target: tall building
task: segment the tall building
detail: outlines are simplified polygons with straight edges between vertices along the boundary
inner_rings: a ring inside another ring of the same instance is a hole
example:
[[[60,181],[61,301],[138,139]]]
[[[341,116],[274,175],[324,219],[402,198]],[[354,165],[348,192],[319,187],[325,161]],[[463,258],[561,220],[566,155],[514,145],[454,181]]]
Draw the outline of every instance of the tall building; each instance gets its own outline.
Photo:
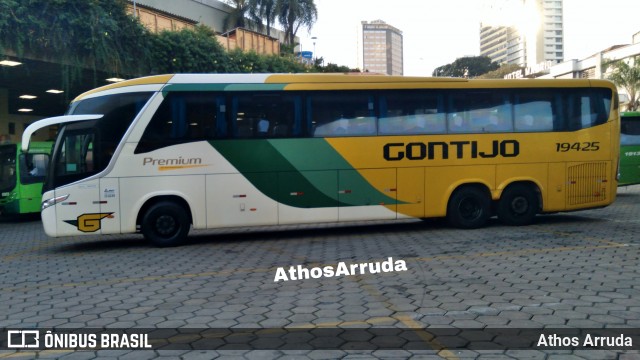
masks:
[[[370,22],[362,21],[363,71],[393,75],[403,75],[403,38],[402,31],[388,24],[381,20],[376,20]]]
[[[493,0],[485,9],[480,28],[480,55],[489,57],[499,63],[515,64],[529,67],[548,62],[558,63],[563,61],[564,57],[563,34],[563,0]]]
[[[521,34],[515,26],[492,26],[482,24],[480,32],[480,55],[489,57],[493,61],[499,63],[516,64],[524,66],[526,62],[525,51],[525,42],[521,40]]]

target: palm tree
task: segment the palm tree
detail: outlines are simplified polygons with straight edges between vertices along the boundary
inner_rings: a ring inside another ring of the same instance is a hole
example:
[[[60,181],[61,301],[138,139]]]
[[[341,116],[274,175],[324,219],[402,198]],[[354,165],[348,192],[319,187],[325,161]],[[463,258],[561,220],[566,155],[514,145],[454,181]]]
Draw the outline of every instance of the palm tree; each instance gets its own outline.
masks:
[[[248,0],[226,0],[227,4],[234,6],[234,10],[228,15],[224,22],[224,31],[230,30],[234,28],[245,27],[246,23],[246,16],[250,9],[250,5]]]
[[[278,19],[284,28],[285,36],[284,43],[290,45],[294,45],[294,40],[297,32],[300,26],[305,26],[310,30],[317,18],[317,9],[313,0],[277,0],[277,7],[276,5]]]
[[[640,101],[638,99],[638,94],[640,91],[640,56],[636,56],[632,59],[633,65],[630,65],[629,62],[622,60],[604,64],[605,68],[609,66],[612,68],[612,72],[608,77],[615,85],[626,90],[629,96],[629,103],[627,106],[627,111],[636,111],[640,105]]]
[[[266,32],[267,36],[271,36],[271,30],[272,26],[276,19],[277,15],[277,0],[249,0],[249,11],[251,18],[255,23],[258,31],[263,31],[264,27],[265,27],[262,22],[263,18],[266,22]]]

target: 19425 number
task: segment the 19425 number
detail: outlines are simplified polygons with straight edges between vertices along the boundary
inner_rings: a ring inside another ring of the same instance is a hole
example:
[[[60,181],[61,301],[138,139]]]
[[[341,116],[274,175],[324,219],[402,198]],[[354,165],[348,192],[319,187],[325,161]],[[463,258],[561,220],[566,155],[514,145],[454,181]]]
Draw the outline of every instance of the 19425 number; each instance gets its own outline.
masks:
[[[598,151],[600,148],[600,142],[576,142],[574,143],[556,143],[556,152],[582,151]]]

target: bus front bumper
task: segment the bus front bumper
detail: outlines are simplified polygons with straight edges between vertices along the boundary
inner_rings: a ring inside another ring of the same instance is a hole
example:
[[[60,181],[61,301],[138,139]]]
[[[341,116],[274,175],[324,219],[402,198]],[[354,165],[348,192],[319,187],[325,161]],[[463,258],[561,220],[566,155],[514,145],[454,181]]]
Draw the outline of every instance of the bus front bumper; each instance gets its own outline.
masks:
[[[41,218],[44,230],[47,235],[51,237],[57,237],[56,216],[55,207],[52,207],[42,210],[41,214]]]

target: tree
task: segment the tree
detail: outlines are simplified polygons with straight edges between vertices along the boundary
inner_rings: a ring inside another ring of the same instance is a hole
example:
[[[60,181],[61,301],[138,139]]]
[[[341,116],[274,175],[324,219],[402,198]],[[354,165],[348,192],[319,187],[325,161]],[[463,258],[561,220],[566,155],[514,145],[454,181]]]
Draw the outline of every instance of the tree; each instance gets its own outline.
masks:
[[[636,111],[640,105],[640,101],[638,98],[638,94],[640,91],[640,56],[635,56],[629,61],[621,60],[609,62],[602,65],[605,69],[609,67],[611,68],[611,72],[608,77],[616,86],[624,89],[629,96],[629,102],[627,106],[627,111]],[[632,65],[628,63],[632,61]]]
[[[39,59],[55,59],[62,65],[62,87],[66,94],[72,85],[82,82],[86,86],[89,79],[82,78],[82,69],[92,69],[94,74],[93,85],[97,86],[98,82],[96,75],[98,70],[116,75],[144,73],[148,71],[150,56],[149,42],[152,35],[137,19],[126,13],[126,0],[53,0],[0,0],[0,52],[12,51],[19,57],[29,57]]]
[[[219,73],[226,72],[229,67],[229,56],[214,36],[214,32],[210,28],[200,25],[193,29],[184,29],[180,31],[164,31],[153,37],[153,56],[150,64],[154,73],[173,73],[186,72]]]
[[[234,10],[230,13],[224,21],[224,31],[231,30],[231,29],[240,27],[243,28],[246,26],[246,17],[250,12],[251,7],[250,0],[226,0],[227,4],[234,6]]]
[[[316,20],[318,15],[316,6],[313,0],[277,0],[277,18],[284,28],[285,36],[284,43],[293,46],[295,37],[301,25],[310,30]]]
[[[258,31],[262,31],[265,26],[263,25],[262,20],[266,21],[266,35],[271,37],[271,28],[276,20],[277,16],[277,0],[249,0],[249,11],[251,19],[255,22]]]
[[[177,72],[192,73],[257,73],[274,72],[283,73],[341,71],[345,70],[330,63],[326,68],[305,65],[293,56],[292,50],[284,56],[273,55],[267,56],[238,49],[229,52],[225,51],[215,38],[213,30],[204,26],[178,31],[165,31],[158,34],[150,33],[138,19],[126,13],[127,0],[0,0],[0,53],[12,53],[19,57],[43,59],[62,64],[62,88],[68,93],[72,93],[71,88],[79,86],[86,87],[91,80],[83,76],[83,69],[94,69],[93,87],[102,81],[98,79],[100,71],[128,77]]]
[[[503,79],[505,75],[518,71],[523,69],[523,67],[519,65],[515,64],[502,64],[498,69],[488,72],[478,76],[477,78],[484,79]]]
[[[476,77],[480,75],[499,68],[499,64],[492,62],[490,58],[486,56],[477,56],[473,57],[464,57],[456,59],[453,63],[441,66],[437,68],[433,71],[433,76],[469,77]]]

